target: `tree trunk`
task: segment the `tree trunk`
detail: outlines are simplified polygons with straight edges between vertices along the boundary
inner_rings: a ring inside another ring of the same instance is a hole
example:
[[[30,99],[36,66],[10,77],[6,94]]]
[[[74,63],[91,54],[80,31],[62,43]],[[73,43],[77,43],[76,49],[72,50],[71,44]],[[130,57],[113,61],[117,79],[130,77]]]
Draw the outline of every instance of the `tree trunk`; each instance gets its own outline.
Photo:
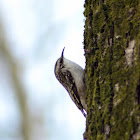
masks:
[[[84,14],[86,18],[85,24],[84,41],[84,46],[86,59],[87,89],[87,95],[88,113],[86,125],[86,131],[84,135],[85,139],[90,140],[102,140],[106,139],[111,140],[136,140],[140,139],[140,0],[85,0],[85,10]]]

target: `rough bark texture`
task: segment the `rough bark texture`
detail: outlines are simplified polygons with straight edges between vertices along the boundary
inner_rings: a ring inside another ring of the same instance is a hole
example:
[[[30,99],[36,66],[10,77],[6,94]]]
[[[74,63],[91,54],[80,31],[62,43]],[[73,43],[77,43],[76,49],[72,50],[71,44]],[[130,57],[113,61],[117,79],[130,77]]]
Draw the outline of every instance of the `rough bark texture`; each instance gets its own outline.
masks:
[[[84,41],[84,46],[86,58],[87,89],[88,117],[87,116],[86,132],[84,136],[89,140],[102,140],[106,139],[111,140],[136,140],[140,139],[140,0],[85,0],[85,10],[84,14],[86,18],[85,24]]]

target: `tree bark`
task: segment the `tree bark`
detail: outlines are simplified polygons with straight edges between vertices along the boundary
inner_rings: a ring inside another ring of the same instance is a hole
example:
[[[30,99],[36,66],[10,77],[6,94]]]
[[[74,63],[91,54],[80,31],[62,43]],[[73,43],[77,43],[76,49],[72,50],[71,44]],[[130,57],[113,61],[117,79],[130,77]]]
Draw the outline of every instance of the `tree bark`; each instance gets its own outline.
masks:
[[[87,95],[88,113],[86,125],[86,131],[84,135],[85,139],[90,140],[105,140],[103,139],[112,140],[135,140],[140,139],[140,0],[85,0],[85,9],[84,14],[86,18],[85,24],[84,39],[84,46],[86,59],[87,91]]]

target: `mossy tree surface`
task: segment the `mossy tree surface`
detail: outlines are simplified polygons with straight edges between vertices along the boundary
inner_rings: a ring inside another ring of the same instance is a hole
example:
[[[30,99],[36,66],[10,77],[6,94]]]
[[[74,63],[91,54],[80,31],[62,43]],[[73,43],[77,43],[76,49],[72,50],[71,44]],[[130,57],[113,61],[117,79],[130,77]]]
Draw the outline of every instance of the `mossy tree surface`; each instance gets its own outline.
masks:
[[[86,57],[87,91],[88,115],[87,119],[86,134],[88,140],[102,140],[106,139],[113,140],[119,140],[140,139],[140,0],[85,0],[85,9],[84,14],[86,18],[85,24],[84,39],[84,46]]]

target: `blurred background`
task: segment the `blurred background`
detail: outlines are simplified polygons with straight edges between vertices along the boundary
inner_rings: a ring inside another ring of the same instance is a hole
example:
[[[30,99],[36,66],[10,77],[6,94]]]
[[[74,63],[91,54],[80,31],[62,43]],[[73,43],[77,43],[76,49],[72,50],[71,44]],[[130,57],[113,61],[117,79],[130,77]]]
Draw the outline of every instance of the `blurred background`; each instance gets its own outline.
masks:
[[[84,68],[85,66],[85,60],[84,56],[83,43],[84,18],[83,14],[84,8],[84,1],[78,0],[39,0],[41,1],[33,0],[0,0],[0,140],[82,140],[86,121],[83,115],[77,108],[70,98],[67,92],[56,79],[54,73],[54,66],[56,61],[61,55],[62,49],[66,46],[64,56],[80,65]]]

